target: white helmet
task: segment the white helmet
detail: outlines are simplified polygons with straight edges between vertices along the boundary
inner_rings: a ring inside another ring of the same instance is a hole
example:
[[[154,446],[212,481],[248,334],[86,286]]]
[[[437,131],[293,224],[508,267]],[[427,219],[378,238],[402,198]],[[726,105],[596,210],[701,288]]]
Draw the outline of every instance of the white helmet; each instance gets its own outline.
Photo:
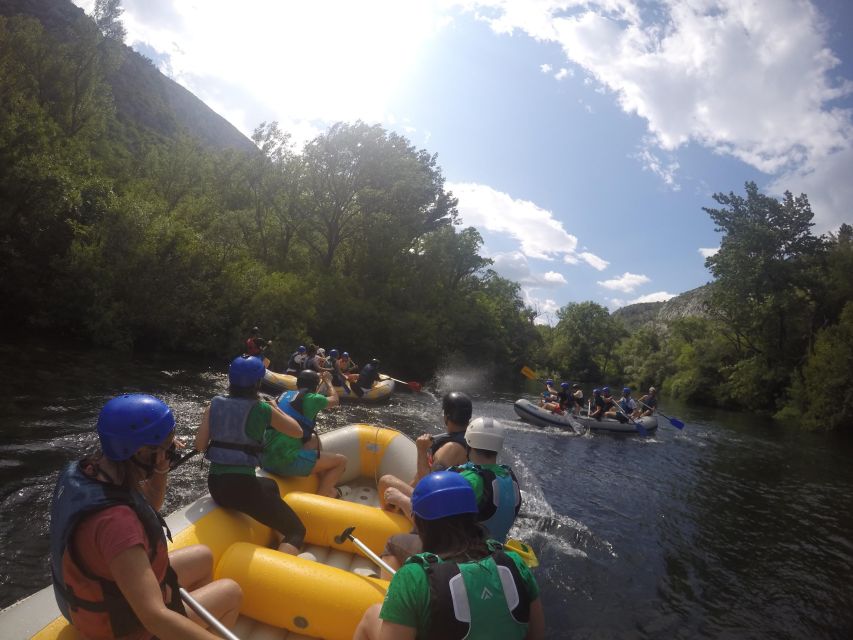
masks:
[[[484,450],[499,453],[502,449],[505,436],[505,431],[498,421],[488,417],[478,417],[470,422],[465,433],[465,439],[467,443],[471,448]]]

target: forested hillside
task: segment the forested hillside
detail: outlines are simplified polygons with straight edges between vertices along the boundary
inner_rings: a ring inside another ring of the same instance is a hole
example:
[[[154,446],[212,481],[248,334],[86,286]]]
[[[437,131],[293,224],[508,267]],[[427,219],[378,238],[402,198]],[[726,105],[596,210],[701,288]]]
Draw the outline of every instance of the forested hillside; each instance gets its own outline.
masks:
[[[121,44],[105,36],[95,23],[64,1],[13,4],[39,9],[49,28],[32,16],[0,17],[0,258],[4,267],[2,324],[8,333],[27,330],[82,339],[120,349],[170,349],[233,355],[256,323],[276,343],[273,359],[281,363],[289,349],[312,340],[350,350],[358,361],[377,355],[401,372],[427,376],[448,352],[498,365],[505,374],[517,369],[537,334],[516,284],[500,278],[478,253],[482,241],[476,230],[459,228],[455,198],[446,189],[437,158],[394,133],[362,122],[337,124],[298,151],[275,123],[260,125],[247,149],[219,137],[215,146],[203,132],[177,126],[181,119],[202,120],[198,115],[180,115],[192,102],[177,104],[154,76],[156,69],[132,56],[115,56]]]

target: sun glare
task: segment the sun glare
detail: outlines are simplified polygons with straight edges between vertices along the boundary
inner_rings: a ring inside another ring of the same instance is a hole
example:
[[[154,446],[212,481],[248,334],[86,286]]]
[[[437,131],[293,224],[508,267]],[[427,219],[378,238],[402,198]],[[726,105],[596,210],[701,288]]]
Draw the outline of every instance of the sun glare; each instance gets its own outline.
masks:
[[[387,122],[391,101],[420,57],[426,52],[431,36],[445,23],[441,13],[445,2],[412,2],[396,0],[375,0],[364,2],[337,0],[291,2],[252,0],[236,3],[231,0],[176,0],[169,9],[170,20],[157,21],[156,10],[139,2],[125,2],[124,21],[128,31],[127,44],[144,43],[169,58],[162,68],[226,116],[239,113],[241,100],[253,107],[245,112],[267,112],[269,120],[322,122],[361,119],[371,122]],[[257,122],[233,122],[246,132]]]

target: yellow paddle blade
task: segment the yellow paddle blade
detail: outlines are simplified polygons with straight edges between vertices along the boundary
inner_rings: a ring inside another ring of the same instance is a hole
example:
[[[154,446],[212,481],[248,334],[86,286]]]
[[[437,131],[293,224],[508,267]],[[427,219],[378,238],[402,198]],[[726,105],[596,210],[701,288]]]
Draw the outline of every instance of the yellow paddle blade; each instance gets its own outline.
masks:
[[[516,539],[508,539],[503,545],[505,549],[512,551],[518,554],[529,568],[533,569],[539,566],[539,561],[533,549],[523,542]]]
[[[523,375],[529,379],[533,380],[537,380],[537,375],[533,370],[526,366],[521,369],[522,376]]]

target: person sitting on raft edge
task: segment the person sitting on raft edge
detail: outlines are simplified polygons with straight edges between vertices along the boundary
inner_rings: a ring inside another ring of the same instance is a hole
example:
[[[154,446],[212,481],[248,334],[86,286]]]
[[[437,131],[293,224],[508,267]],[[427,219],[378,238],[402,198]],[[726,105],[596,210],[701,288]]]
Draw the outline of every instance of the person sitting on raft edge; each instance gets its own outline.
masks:
[[[60,474],[52,500],[50,529],[51,563],[54,591],[59,609],[81,635],[88,638],[132,638],[175,637],[203,640],[217,639],[194,612],[185,610],[178,590],[183,585],[199,603],[227,627],[235,625],[243,595],[238,583],[228,579],[213,580],[213,554],[206,545],[193,545],[167,553],[164,522],[158,511],[163,505],[173,449],[175,422],[171,409],[161,400],[148,394],[127,394],[112,399],[103,406],[97,421],[100,450],[81,461],[69,463]]]
[[[499,422],[489,417],[479,417],[471,421],[465,433],[465,439],[470,448],[469,461],[461,465],[452,466],[448,470],[462,475],[474,489],[478,507],[478,520],[486,530],[487,538],[504,544],[521,507],[521,493],[516,476],[508,465],[497,463],[497,457],[502,451],[506,432]],[[381,556],[392,568],[399,568],[409,557],[423,551],[417,533],[391,535]],[[384,497],[386,504],[396,507],[412,520],[412,499],[394,487],[389,487]],[[383,571],[383,578],[390,579]]]
[[[246,355],[259,358],[263,363],[265,368],[269,368],[270,364],[270,360],[266,357],[265,352],[272,342],[264,339],[260,336],[260,328],[256,326],[252,328],[250,337],[246,341]]]
[[[380,361],[374,358],[364,366],[359,374],[357,381],[351,387],[357,396],[362,397],[365,393],[369,393],[372,389],[373,385],[380,380],[379,367],[380,369]]]
[[[239,356],[230,364],[228,372],[229,386],[227,396],[216,395],[206,409],[196,434],[195,447],[211,462],[208,478],[208,488],[214,501],[222,507],[241,512],[276,531],[279,537],[278,550],[295,556],[302,547],[306,530],[298,515],[281,499],[277,483],[273,479],[256,476],[256,467],[260,465],[265,429],[269,426],[294,438],[302,438],[302,429],[296,420],[282,412],[279,408],[260,399],[258,388],[266,370],[257,358]]]

